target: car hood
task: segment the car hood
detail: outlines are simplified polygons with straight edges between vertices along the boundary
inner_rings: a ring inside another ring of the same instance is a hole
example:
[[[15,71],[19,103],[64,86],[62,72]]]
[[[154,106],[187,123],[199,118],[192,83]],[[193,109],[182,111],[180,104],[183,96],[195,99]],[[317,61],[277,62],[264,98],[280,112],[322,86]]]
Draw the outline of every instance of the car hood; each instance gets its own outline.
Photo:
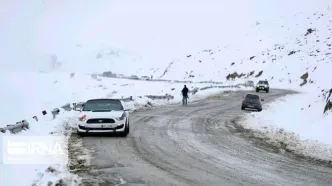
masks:
[[[112,117],[110,118],[115,117],[121,117],[124,111],[118,111],[102,112],[97,112],[85,111],[87,112],[82,112],[80,113],[80,117],[84,116],[85,114],[87,119],[92,118],[107,118]]]

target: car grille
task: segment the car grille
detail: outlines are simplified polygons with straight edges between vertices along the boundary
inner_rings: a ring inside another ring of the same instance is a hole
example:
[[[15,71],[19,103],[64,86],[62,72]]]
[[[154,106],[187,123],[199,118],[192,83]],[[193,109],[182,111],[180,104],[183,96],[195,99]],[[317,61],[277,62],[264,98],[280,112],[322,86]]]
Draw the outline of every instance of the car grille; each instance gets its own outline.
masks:
[[[94,118],[96,119],[91,119],[87,120],[88,125],[89,124],[93,124],[106,123],[115,123],[115,120],[114,119],[106,118]]]
[[[89,130],[87,131],[92,130],[113,130],[120,129],[124,127],[124,124],[117,126],[114,128],[93,128],[81,126],[79,126],[79,129],[85,130]]]

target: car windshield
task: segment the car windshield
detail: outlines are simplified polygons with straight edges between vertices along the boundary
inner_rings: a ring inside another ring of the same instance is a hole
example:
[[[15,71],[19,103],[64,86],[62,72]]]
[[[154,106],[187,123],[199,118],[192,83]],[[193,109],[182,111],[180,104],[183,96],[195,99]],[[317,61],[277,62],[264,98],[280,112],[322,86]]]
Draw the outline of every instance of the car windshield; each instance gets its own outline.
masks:
[[[257,100],[259,100],[259,96],[258,95],[248,94],[246,95],[246,99]]]
[[[268,82],[266,81],[259,81],[258,84],[268,84]]]
[[[82,111],[117,111],[124,110],[124,109],[120,101],[118,100],[110,100],[104,99],[106,100],[92,100],[88,101],[85,103],[83,108]]]

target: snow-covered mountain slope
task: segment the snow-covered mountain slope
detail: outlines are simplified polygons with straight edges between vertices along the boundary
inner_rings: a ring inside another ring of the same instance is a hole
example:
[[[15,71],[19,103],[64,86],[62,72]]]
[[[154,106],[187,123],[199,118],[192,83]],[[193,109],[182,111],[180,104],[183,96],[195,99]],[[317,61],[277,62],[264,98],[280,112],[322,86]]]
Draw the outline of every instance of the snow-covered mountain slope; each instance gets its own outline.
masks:
[[[275,40],[274,44],[259,52],[252,52],[249,50],[242,51],[236,48],[226,47],[208,48],[199,52],[190,54],[179,60],[171,65],[168,71],[163,77],[167,79],[191,79],[195,80],[204,78],[226,80],[226,75],[236,72],[240,75],[244,73],[243,79],[248,77],[246,75],[253,71],[255,72],[247,79],[253,78],[262,70],[263,72],[260,78],[267,79],[278,84],[288,82],[285,84],[301,84],[300,76],[308,71],[310,79],[314,79],[320,73],[319,68],[323,69],[329,65],[332,57],[331,52],[331,23],[330,8],[308,15],[297,15],[294,17],[302,17],[303,21],[295,24],[296,29],[301,28],[302,32],[298,34],[288,36],[287,42]],[[260,35],[259,28],[265,28],[264,24],[260,24],[256,26],[258,29],[256,35]],[[260,48],[259,42],[252,42],[252,48]],[[283,28],[286,30],[291,30],[294,28]],[[282,24],[278,26],[284,27]],[[291,82],[288,80],[294,80]]]
[[[286,18],[292,20],[292,24],[287,25],[283,24],[276,24],[271,27],[271,23],[262,23],[255,26],[258,28],[256,35],[259,36],[259,31],[265,29],[274,29],[290,33],[283,36],[288,40],[276,40],[273,45],[259,52],[253,52],[249,50],[243,51],[239,49],[230,47],[209,48],[186,56],[173,62],[169,67],[163,78],[169,78],[190,80],[209,79],[224,81],[231,83],[246,80],[252,80],[256,82],[261,79],[268,79],[272,88],[294,89],[302,94],[289,96],[269,105],[265,105],[265,110],[260,113],[252,113],[246,116],[246,121],[242,123],[246,128],[257,129],[264,134],[266,138],[288,145],[286,149],[294,151],[301,155],[309,156],[320,159],[329,160],[331,157],[331,146],[329,151],[327,146],[319,142],[332,145],[332,139],[330,135],[332,119],[331,104],[332,79],[329,74],[332,68],[332,20],[331,5],[308,14],[300,13]],[[259,44],[252,43],[253,48],[260,48]],[[318,142],[310,140],[318,140]]]
[[[294,22],[292,27],[284,28],[284,25],[277,25],[290,32],[295,28],[297,31],[299,28],[303,31],[297,35],[292,34],[288,38],[287,42],[280,42],[276,41],[274,45],[260,52],[252,53],[244,53],[239,50],[227,48],[221,48],[207,49],[187,56],[183,59],[172,63],[163,77],[167,79],[175,79],[196,80],[204,78],[222,81],[230,81],[240,79],[256,80],[261,79],[266,79],[270,81],[272,87],[288,88],[299,89],[312,92],[313,91],[317,92],[317,96],[311,98],[310,102],[314,102],[318,99],[321,99],[322,93],[329,91],[332,87],[332,80],[328,75],[332,66],[332,38],[332,22],[331,7],[316,11],[309,15],[301,14],[295,15],[294,20],[299,20],[299,22]],[[264,24],[259,24],[257,28],[265,28]],[[253,45],[253,48],[260,45]],[[293,20],[293,17],[288,18]]]

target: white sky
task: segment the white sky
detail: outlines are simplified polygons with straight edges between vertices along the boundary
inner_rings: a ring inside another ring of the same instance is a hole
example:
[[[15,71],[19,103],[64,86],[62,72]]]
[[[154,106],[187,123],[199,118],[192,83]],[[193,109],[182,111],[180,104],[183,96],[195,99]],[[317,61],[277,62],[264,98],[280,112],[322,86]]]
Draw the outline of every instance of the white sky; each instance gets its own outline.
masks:
[[[166,1],[146,0],[96,0],[92,1],[84,0],[47,0],[39,1],[1,0],[0,5],[0,24],[1,28],[0,37],[0,63],[2,71],[14,71],[20,69],[30,70],[38,68],[48,56],[54,53],[69,57],[74,54],[76,44],[82,44],[86,50],[97,51],[104,47],[115,47],[134,52],[146,58],[157,60],[162,57],[170,58],[174,56],[183,55],[187,52],[193,52],[205,47],[211,47],[221,44],[233,43],[241,35],[247,32],[250,26],[254,25],[256,21],[263,22],[280,19],[279,22],[292,23],[286,18],[298,12],[308,12],[327,6],[324,4],[332,3],[326,0],[268,0],[234,0],[230,1],[210,0],[170,0]],[[272,29],[267,29],[268,34],[279,35]]]

